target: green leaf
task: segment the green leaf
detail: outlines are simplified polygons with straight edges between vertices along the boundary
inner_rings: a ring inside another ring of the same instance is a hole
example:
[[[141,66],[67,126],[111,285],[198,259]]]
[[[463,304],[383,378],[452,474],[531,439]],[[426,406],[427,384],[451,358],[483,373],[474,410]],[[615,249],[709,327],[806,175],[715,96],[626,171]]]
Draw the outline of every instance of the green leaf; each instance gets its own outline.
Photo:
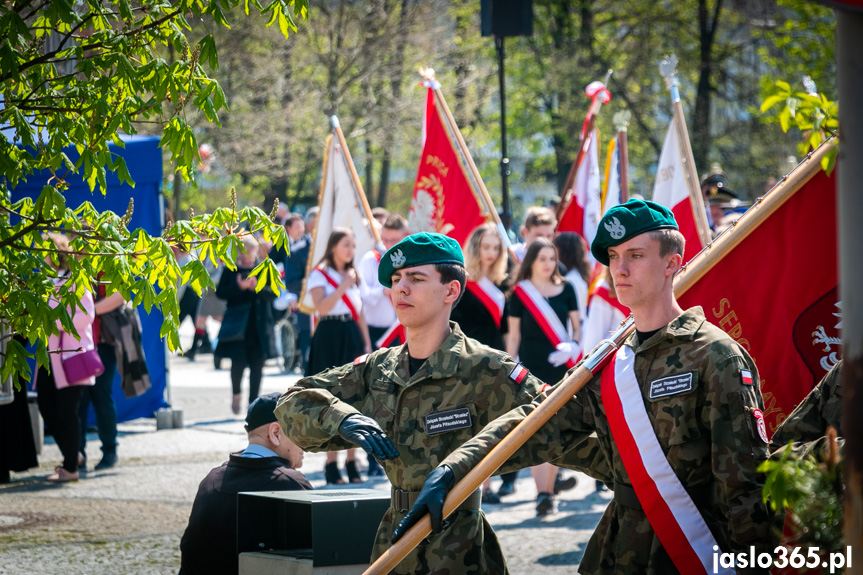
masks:
[[[760,108],[760,111],[763,113],[767,110],[785,99],[782,95],[773,95],[765,99]]]

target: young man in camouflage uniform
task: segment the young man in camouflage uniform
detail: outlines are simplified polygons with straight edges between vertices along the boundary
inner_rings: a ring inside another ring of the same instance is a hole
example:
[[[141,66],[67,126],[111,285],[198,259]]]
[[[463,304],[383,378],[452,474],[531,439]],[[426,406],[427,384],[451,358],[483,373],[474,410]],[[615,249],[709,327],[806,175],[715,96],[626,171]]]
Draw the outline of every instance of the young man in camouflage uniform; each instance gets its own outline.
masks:
[[[792,453],[797,457],[804,457],[813,452],[818,453],[826,441],[825,435],[829,426],[834,427],[839,438],[844,437],[842,427],[842,390],[841,379],[842,361],[840,360],[822,379],[784,421],[779,425],[771,439],[772,457],[777,458],[781,457],[788,443],[792,442]]]
[[[713,538],[721,551],[771,552],[774,548],[767,509],[761,498],[762,483],[755,470],[768,456],[757,370],[749,354],[723,332],[706,321],[700,306],[684,311],[674,298],[671,281],[681,266],[684,240],[670,211],[654,203],[634,200],[611,209],[601,221],[591,252],[599,262],[609,265],[619,300],[632,310],[637,331],[628,338],[614,361],[629,357],[629,377],[614,370],[594,378],[513,455],[509,462],[526,467],[549,461],[559,464],[574,463],[581,455],[571,448],[594,431],[611,468],[615,493],[587,547],[579,571],[590,574],[712,572]],[[488,425],[479,435],[446,458],[425,483],[413,509],[395,532],[394,541],[427,511],[435,530],[445,494],[546,397],[545,393],[531,404],[519,407]],[[656,507],[643,505],[643,499],[655,504],[641,479],[634,487],[632,451],[621,447],[624,434],[617,434],[622,423],[640,438],[651,437],[657,448],[650,454],[638,447],[639,461],[662,462],[670,473],[654,481],[660,504],[674,505],[689,498],[690,502],[680,520],[704,519],[696,532],[681,529],[683,546],[666,549],[660,539],[666,539],[672,526],[645,515],[645,507],[652,515]],[[618,418],[607,398],[609,379],[612,387],[629,380],[629,406],[637,406],[646,425],[638,432],[629,420],[631,412]],[[678,552],[691,546],[697,570],[678,567]],[[673,485],[677,499],[671,499],[666,488]]]
[[[447,321],[464,288],[465,276],[462,252],[455,241],[439,234],[420,233],[409,236],[391,248],[381,259],[378,279],[389,288],[399,321],[406,327],[407,344],[398,347],[378,350],[347,365],[305,378],[283,395],[275,412],[287,435],[306,451],[328,451],[360,445],[380,460],[392,485],[392,504],[378,529],[373,560],[388,548],[392,531],[413,503],[425,478],[443,459],[497,417],[539,395],[543,384],[508,356],[464,336],[457,324]],[[394,573],[507,573],[505,563],[497,538],[480,509],[479,490],[455,512],[447,529],[423,543],[396,567]]]

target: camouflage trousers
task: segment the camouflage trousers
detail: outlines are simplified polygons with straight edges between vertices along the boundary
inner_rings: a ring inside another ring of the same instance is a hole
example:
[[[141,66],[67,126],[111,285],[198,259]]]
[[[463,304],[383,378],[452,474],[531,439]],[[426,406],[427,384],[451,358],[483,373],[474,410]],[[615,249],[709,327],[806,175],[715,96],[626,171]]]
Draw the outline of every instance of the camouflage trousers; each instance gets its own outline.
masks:
[[[390,572],[402,575],[430,574],[443,575],[506,575],[508,572],[499,542],[492,528],[481,510],[464,510],[453,513],[449,518],[443,531],[437,535],[430,535]],[[403,518],[405,514],[396,511],[391,507],[385,514],[377,532],[372,560],[376,559],[391,547],[391,538],[394,528]]]

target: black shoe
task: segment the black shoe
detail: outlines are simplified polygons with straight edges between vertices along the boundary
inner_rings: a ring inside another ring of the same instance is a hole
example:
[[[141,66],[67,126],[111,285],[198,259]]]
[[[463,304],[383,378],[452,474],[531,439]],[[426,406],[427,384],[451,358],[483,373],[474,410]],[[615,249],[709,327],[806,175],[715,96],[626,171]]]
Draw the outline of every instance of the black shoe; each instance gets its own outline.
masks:
[[[483,503],[494,504],[498,504],[502,502],[499,496],[489,489],[490,490],[483,490],[481,502]]]
[[[201,337],[200,342],[201,342],[197,352],[203,354],[213,354],[214,350],[212,346],[212,342],[206,334]]]
[[[504,481],[499,489],[498,488],[497,494],[499,497],[503,497],[511,495],[515,492],[516,488],[514,482],[508,482]]]
[[[356,461],[346,461],[346,470],[348,478],[349,483],[361,483],[365,481],[361,476],[356,466]]]
[[[555,513],[556,508],[553,494],[545,493],[540,493],[537,498],[536,511],[537,517],[543,517]]]
[[[560,492],[574,488],[577,484],[577,480],[575,476],[571,476],[564,479],[556,478],[554,484],[553,490],[555,495],[559,494]]]
[[[118,458],[116,452],[105,452],[100,462],[95,466],[95,470],[98,471],[108,469],[113,467],[117,464]]]
[[[325,465],[325,477],[327,485],[338,485],[345,484],[345,482],[341,475],[336,462],[330,462]]]
[[[214,354],[213,358],[214,364],[214,368],[218,371],[221,367],[222,357]]]

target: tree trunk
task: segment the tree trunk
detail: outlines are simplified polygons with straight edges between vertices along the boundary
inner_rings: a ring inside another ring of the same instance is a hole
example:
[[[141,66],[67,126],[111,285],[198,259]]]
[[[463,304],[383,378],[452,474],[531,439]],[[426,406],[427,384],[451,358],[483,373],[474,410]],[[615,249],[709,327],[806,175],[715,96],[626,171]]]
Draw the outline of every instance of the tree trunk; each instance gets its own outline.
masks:
[[[387,196],[391,164],[391,158],[389,150],[385,150],[382,157],[379,189],[378,191],[376,205],[380,207],[386,207]]]
[[[697,86],[695,109],[693,117],[692,143],[693,157],[696,168],[706,169],[708,165],[708,157],[710,146],[710,114],[712,93],[711,78],[714,63],[712,52],[722,4],[722,0],[716,0],[711,21],[707,0],[698,0],[698,11],[700,56],[699,78]]]
[[[840,283],[840,295],[842,303],[843,371],[843,430],[846,440],[845,451],[845,478],[846,486],[844,512],[845,545],[851,548],[853,566],[845,572],[851,574],[863,574],[863,462],[863,420],[860,416],[863,411],[863,295],[863,269],[859,264],[859,253],[863,240],[863,228],[859,223],[863,217],[863,196],[859,192],[859,183],[863,177],[863,114],[853,106],[847,106],[842,116],[842,131],[837,170],[838,176]],[[863,35],[863,14],[838,9],[837,14],[837,62],[839,101],[850,103],[863,101],[863,55],[859,48],[859,40]]]

